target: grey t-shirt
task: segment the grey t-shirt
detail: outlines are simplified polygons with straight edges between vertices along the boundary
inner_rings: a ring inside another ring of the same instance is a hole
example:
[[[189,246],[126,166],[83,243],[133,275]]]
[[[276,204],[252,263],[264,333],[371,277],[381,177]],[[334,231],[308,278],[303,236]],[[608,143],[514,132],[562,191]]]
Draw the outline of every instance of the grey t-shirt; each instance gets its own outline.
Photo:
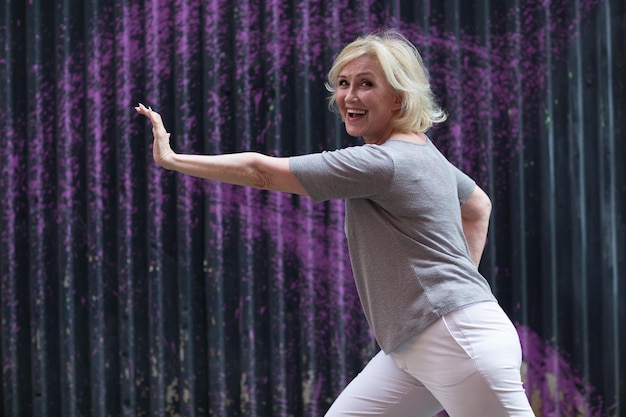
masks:
[[[388,353],[447,313],[474,303],[495,300],[489,285],[472,262],[462,228],[460,206],[474,190],[475,182],[451,164],[430,141],[420,144],[391,139],[380,145],[361,145],[330,152],[290,157],[290,167],[297,178],[315,202],[333,199],[345,199],[345,228],[354,276],[365,315],[381,348]]]

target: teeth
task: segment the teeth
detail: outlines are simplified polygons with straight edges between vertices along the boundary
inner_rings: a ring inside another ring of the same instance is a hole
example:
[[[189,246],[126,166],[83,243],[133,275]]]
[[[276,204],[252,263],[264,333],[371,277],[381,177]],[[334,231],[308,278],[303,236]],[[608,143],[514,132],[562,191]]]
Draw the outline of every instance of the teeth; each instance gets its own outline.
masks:
[[[358,115],[363,115],[367,112],[365,110],[357,109],[351,109],[347,111],[349,114]]]

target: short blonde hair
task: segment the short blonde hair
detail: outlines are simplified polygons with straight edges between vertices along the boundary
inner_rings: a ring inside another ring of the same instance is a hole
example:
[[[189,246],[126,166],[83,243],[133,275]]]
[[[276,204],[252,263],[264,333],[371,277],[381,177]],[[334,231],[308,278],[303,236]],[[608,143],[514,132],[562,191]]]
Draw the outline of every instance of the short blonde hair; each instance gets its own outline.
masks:
[[[429,82],[429,74],[417,49],[406,37],[396,30],[387,30],[382,32],[377,32],[358,38],[343,48],[335,60],[329,72],[326,87],[332,94],[329,101],[329,106],[333,111],[337,111],[336,100],[336,90],[339,75],[344,66],[358,58],[365,55],[371,56],[378,61],[385,76],[391,87],[402,100],[402,106],[398,115],[392,122],[393,128],[401,132],[425,132],[436,123],[444,122],[448,116],[437,104]]]

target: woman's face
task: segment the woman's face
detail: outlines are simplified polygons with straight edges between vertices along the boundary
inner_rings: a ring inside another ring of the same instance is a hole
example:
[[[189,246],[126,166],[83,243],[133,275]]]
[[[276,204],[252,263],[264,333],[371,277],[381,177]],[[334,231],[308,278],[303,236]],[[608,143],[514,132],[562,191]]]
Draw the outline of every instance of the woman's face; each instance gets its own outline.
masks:
[[[364,55],[346,64],[340,72],[337,81],[336,100],[341,116],[345,123],[347,133],[355,137],[362,136],[366,143],[382,144],[394,133],[391,122],[401,107],[401,101],[399,97],[391,88],[377,60],[367,55]]]

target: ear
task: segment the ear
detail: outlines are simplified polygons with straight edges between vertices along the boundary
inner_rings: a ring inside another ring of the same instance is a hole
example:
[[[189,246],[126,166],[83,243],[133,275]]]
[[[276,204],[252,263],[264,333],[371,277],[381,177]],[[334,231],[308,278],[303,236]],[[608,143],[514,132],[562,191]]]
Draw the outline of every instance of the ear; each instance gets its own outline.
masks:
[[[393,107],[393,110],[400,110],[402,107],[403,102],[402,97],[401,95],[396,95]]]

